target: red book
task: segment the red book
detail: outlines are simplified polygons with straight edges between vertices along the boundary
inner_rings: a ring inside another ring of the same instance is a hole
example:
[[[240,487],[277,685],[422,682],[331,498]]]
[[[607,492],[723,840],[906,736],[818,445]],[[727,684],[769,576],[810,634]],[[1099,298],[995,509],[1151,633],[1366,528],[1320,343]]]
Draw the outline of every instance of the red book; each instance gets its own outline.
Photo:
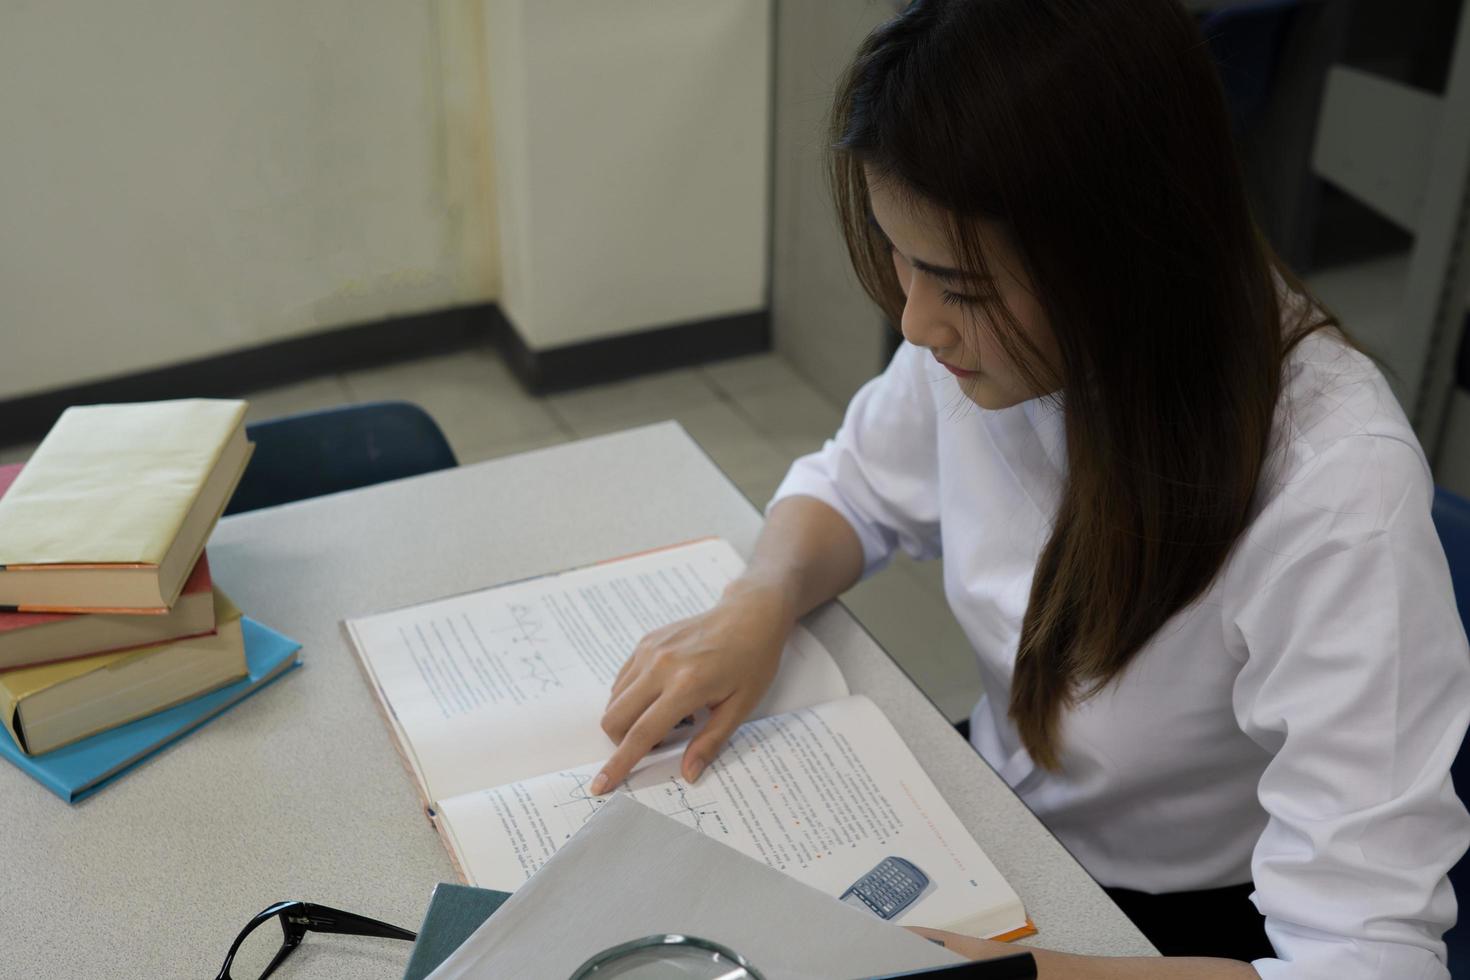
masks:
[[[126,615],[0,612],[0,670],[158,644],[177,639],[214,633],[216,627],[212,595],[212,583],[206,555],[201,554],[173,608],[167,614],[148,616]],[[24,464],[0,465],[0,497],[9,488]]]

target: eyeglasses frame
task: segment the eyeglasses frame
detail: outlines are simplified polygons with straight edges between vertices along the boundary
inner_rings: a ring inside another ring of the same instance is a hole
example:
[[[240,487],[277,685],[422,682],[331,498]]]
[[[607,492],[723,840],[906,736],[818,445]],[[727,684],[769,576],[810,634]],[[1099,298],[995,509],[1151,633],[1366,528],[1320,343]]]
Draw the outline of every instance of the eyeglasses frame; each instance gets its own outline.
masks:
[[[268,907],[255,915],[236,937],[215,980],[233,980],[229,971],[236,953],[249,934],[273,918],[280,917],[284,936],[282,947],[260,975],[259,980],[270,976],[300,944],[308,932],[335,933],[416,941],[416,933],[354,913],[302,901],[281,901]],[[240,980],[258,980],[253,977]]]

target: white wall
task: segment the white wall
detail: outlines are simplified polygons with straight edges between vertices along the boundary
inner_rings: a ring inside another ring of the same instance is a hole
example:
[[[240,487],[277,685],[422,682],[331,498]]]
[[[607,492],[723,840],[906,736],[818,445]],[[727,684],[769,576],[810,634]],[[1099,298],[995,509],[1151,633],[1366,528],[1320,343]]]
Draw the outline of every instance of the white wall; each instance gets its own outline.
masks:
[[[777,5],[776,40],[776,133],[774,191],[775,198],[771,311],[775,346],[820,390],[837,404],[845,404],[855,390],[884,367],[886,327],[883,316],[858,285],[839,229],[824,170],[828,117],[838,79],[867,33],[894,12],[890,0],[784,0]]]
[[[500,297],[505,308],[531,347],[539,349],[645,328],[766,307],[770,46],[770,1],[603,0],[130,0],[126,3],[6,0],[0,14],[0,399],[166,365],[341,325]]]
[[[770,0],[621,0],[611,3],[576,0],[488,0],[487,19],[502,275],[502,306],[530,348],[542,350],[644,328],[763,309],[766,299],[770,48]]]
[[[495,266],[483,93],[477,81],[482,51],[472,34],[479,0],[266,0],[244,3],[203,0],[6,0],[0,12],[0,399],[202,356],[329,327],[493,296]]]

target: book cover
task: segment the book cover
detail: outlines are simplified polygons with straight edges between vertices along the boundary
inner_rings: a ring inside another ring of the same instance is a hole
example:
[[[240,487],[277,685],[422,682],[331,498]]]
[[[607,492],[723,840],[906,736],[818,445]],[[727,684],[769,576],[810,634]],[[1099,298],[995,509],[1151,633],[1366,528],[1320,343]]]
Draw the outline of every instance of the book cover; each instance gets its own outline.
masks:
[[[510,897],[510,893],[449,883],[440,883],[435,888],[402,980],[423,980],[452,952],[457,948]]]
[[[40,754],[96,732],[164,708],[245,676],[246,666],[239,621],[242,614],[218,588],[214,592],[216,635],[0,672],[0,719],[18,746],[29,754]]]
[[[28,611],[110,611],[163,612],[171,605],[241,474],[252,449],[244,434],[244,401],[195,399],[160,402],[72,407],[64,412],[0,499],[0,604]]]
[[[247,617],[241,619],[248,673],[243,679],[203,696],[90,737],[38,757],[25,756],[10,737],[0,734],[0,754],[63,800],[72,804],[88,797],[171,744],[299,666],[299,643]]]

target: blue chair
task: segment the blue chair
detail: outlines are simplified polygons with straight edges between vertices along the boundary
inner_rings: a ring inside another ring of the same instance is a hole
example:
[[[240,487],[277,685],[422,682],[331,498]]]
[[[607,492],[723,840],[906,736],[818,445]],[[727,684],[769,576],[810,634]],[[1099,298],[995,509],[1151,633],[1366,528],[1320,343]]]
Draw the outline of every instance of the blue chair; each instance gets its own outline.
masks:
[[[1432,512],[1434,522],[1448,559],[1456,602],[1462,620],[1470,631],[1470,501],[1437,487]],[[1460,921],[1445,935],[1451,976],[1458,978],[1470,978],[1470,903],[1470,856],[1462,858],[1450,873],[1450,879],[1460,904]],[[1452,767],[1452,779],[1461,800],[1470,800],[1470,740],[1462,747]]]
[[[247,435],[255,444],[255,452],[225,513],[234,514],[457,466],[456,457],[436,422],[421,408],[407,402],[381,402],[343,406],[248,424]]]

